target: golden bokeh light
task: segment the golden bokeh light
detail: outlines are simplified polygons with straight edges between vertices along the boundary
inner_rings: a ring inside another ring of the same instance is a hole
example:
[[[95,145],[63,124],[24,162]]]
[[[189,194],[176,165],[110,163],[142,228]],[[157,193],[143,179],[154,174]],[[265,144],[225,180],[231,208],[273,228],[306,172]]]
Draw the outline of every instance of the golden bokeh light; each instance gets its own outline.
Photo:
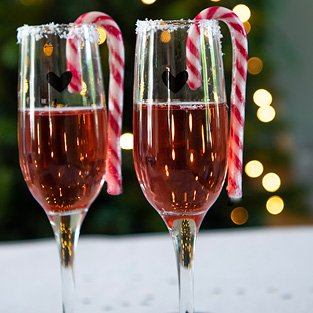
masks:
[[[97,30],[99,34],[98,45],[99,45],[103,44],[106,40],[107,36],[106,32],[103,27],[97,27]]]
[[[242,22],[244,22],[248,21],[251,16],[251,12],[248,6],[247,6],[243,4],[239,4],[235,6],[232,11],[237,15]]]
[[[25,79],[24,82],[24,93],[27,94],[29,88],[29,84],[27,79]]]
[[[219,2],[221,0],[209,0],[212,2]]]
[[[258,119],[262,122],[267,123],[271,121],[275,118],[276,114],[276,113],[275,109],[271,106],[261,106],[257,111],[257,115]]]
[[[120,138],[120,144],[121,148],[125,150],[129,150],[133,149],[133,134],[129,133],[124,133]]]
[[[153,4],[153,3],[157,1],[155,0],[141,0],[142,2],[143,3],[147,5]]]
[[[246,223],[248,219],[248,212],[245,208],[241,207],[236,207],[231,213],[231,218],[232,222],[236,224],[237,225],[242,225]]]
[[[251,57],[248,61],[248,67],[247,69],[250,74],[255,75],[259,74],[262,71],[263,67],[263,63],[261,59],[257,57]]]
[[[168,43],[171,39],[171,35],[168,31],[164,30],[165,31],[162,31],[160,38],[160,40],[164,43]]]
[[[87,91],[87,85],[83,80],[82,82],[82,88],[80,92],[80,96],[81,94],[82,96],[86,95]]]
[[[253,95],[253,100],[255,104],[261,107],[262,106],[266,106],[271,105],[272,101],[272,96],[270,92],[264,89],[259,89],[255,91]]]
[[[284,202],[281,197],[277,196],[273,196],[269,198],[266,204],[266,208],[269,213],[275,215],[276,215],[282,212],[284,208]]]
[[[274,192],[278,190],[280,188],[281,184],[281,180],[279,176],[275,173],[269,173],[265,175],[262,180],[262,184],[265,190],[269,191],[270,192]]]
[[[45,55],[47,56],[51,56],[53,52],[53,46],[50,42],[46,42],[44,45],[43,50]]]
[[[243,22],[244,27],[247,34],[249,34],[249,33],[251,30],[251,25],[248,21],[244,21],[246,22]]]
[[[263,170],[264,168],[262,163],[256,160],[251,160],[253,161],[250,161],[246,164],[245,169],[246,174],[250,177],[253,178],[259,177],[263,172]]]

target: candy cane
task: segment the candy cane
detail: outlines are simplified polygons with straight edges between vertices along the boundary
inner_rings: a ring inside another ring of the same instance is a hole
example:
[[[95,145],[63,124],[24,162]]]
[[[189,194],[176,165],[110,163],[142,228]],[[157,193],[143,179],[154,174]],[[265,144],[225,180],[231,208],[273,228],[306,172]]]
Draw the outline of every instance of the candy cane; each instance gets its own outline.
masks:
[[[108,15],[101,12],[94,11],[83,14],[73,24],[90,23],[95,24],[100,27],[104,28],[107,34],[107,43],[109,50],[109,66],[110,70],[108,102],[109,113],[108,134],[108,148],[106,170],[107,191],[109,194],[116,195],[121,193],[121,156],[120,139],[122,127],[123,94],[124,82],[124,46],[121,32],[115,21]],[[69,88],[69,92],[80,92],[82,88],[80,67],[77,56],[77,49],[74,44],[69,44],[67,66],[68,70],[72,72],[72,79]]]
[[[228,195],[232,198],[240,198],[242,195],[242,171],[243,149],[244,117],[245,97],[247,66],[248,45],[245,29],[242,23],[235,13],[228,9],[221,7],[211,7],[202,11],[196,16],[195,20],[208,19],[213,19],[222,21],[226,23],[230,31],[232,40],[233,52],[232,86],[231,95],[231,110],[230,131],[228,161],[228,187],[227,185]],[[188,84],[191,89],[196,90],[202,85],[201,74],[199,31],[199,27],[192,27],[187,39],[187,48],[186,52],[187,62],[187,69],[189,76]]]

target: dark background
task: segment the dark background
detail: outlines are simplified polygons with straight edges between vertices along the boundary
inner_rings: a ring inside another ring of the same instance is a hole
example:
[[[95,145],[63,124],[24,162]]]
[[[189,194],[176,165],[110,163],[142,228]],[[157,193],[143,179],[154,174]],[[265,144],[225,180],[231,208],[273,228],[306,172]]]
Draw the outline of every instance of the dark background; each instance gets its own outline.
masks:
[[[232,9],[239,1],[225,0],[215,2],[200,0],[157,0],[154,4],[146,5],[139,0],[90,0],[86,1],[60,0],[1,0],[0,8],[0,150],[0,240],[11,240],[32,239],[52,236],[52,231],[44,212],[28,191],[19,168],[17,145],[17,86],[18,46],[16,42],[16,28],[25,24],[34,25],[52,22],[59,23],[73,22],[82,14],[89,11],[101,11],[113,17],[120,27],[123,34],[126,54],[123,133],[132,131],[132,99],[135,35],[135,24],[137,19],[187,19],[195,17],[200,11],[210,6],[219,5]],[[311,223],[311,214],[307,199],[309,191],[308,186],[294,177],[293,156],[290,146],[278,143],[278,138],[287,138],[292,129],[283,115],[277,115],[274,121],[266,124],[260,122],[256,117],[257,106],[253,103],[252,96],[255,90],[262,88],[270,90],[276,102],[276,112],[284,111],[284,102],[281,97],[281,90],[273,75],[277,69],[271,54],[267,52],[266,45],[270,42],[267,22],[276,12],[270,1],[253,1],[246,0],[241,2],[249,7],[252,14],[250,20],[251,30],[248,35],[249,45],[249,57],[256,56],[263,60],[263,70],[257,75],[248,74],[244,155],[244,164],[253,159],[259,159],[264,164],[264,173],[275,171],[282,178],[282,184],[279,190],[274,192],[284,200],[285,206],[283,212],[276,216],[269,214],[265,207],[267,199],[274,194],[265,191],[261,184],[262,176],[252,179],[243,174],[243,188],[244,196],[239,203],[230,203],[224,188],[219,199],[209,211],[202,225],[202,229],[280,225],[292,225],[301,223]],[[122,234],[167,231],[164,223],[142,194],[135,175],[131,150],[123,150],[123,194],[119,196],[111,196],[106,193],[106,185],[90,209],[83,224],[81,234]],[[231,75],[231,48],[230,37],[226,26],[222,24],[223,38],[224,65],[226,78],[227,95],[229,94]],[[247,222],[241,226],[235,225],[230,218],[231,211],[238,206],[245,208],[249,215]],[[102,45],[101,50],[105,83],[108,87],[108,54],[106,45]]]

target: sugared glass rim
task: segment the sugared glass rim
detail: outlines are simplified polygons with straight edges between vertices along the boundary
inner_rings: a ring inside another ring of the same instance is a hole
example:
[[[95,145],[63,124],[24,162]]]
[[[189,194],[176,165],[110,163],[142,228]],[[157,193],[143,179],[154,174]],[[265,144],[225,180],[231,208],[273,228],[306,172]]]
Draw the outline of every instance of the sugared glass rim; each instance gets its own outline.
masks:
[[[212,29],[213,33],[219,35],[220,33],[220,28],[217,20],[212,19],[192,20],[183,20],[185,19],[177,20],[165,20],[159,19],[155,20],[149,19],[143,20],[137,20],[136,25],[136,35],[143,30],[149,31],[154,30],[154,31],[159,30],[165,30],[169,32],[169,33],[181,28],[188,26],[197,25],[201,28],[205,29]]]
[[[26,24],[18,28],[17,29],[17,43],[20,44],[24,38],[30,36],[34,37],[36,41],[37,41],[43,38],[47,38],[48,35],[56,35],[63,39],[82,39],[84,38],[94,42],[98,42],[99,34],[96,28],[96,25],[91,23],[87,24],[76,24],[72,23],[66,24],[57,24],[51,21],[51,23],[39,25],[33,25],[31,26]],[[85,31],[86,29],[90,30],[87,38]]]

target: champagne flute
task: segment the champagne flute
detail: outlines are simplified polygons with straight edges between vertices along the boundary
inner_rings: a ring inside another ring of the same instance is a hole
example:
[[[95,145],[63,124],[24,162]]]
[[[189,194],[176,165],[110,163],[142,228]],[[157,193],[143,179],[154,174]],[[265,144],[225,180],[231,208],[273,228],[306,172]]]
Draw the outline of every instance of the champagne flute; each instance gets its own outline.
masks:
[[[206,213],[218,197],[226,177],[227,167],[228,129],[228,108],[226,103],[222,57],[220,42],[221,34],[216,20],[188,21],[180,20],[174,21],[146,20],[137,22],[137,36],[135,61],[133,123],[134,141],[134,158],[135,168],[139,183],[146,198],[164,220],[172,238],[177,260],[179,291],[179,313],[193,313],[193,269],[196,237],[201,223]],[[200,54],[199,59],[201,66],[202,83],[200,88],[193,90],[188,86],[188,73],[186,69],[186,52],[187,38],[191,27],[199,27]]]
[[[18,137],[20,166],[27,185],[31,193],[44,210],[52,226],[60,255],[62,287],[63,313],[75,313],[75,292],[73,267],[75,250],[83,220],[90,206],[100,191],[104,182],[107,151],[107,115],[98,48],[98,33],[95,26],[86,24],[70,25],[51,24],[36,26],[24,26],[18,29],[18,42],[20,46],[20,55],[18,89]],[[80,66],[82,85],[80,92],[71,92],[71,77],[78,74],[68,70],[67,57],[68,44],[76,49]]]

